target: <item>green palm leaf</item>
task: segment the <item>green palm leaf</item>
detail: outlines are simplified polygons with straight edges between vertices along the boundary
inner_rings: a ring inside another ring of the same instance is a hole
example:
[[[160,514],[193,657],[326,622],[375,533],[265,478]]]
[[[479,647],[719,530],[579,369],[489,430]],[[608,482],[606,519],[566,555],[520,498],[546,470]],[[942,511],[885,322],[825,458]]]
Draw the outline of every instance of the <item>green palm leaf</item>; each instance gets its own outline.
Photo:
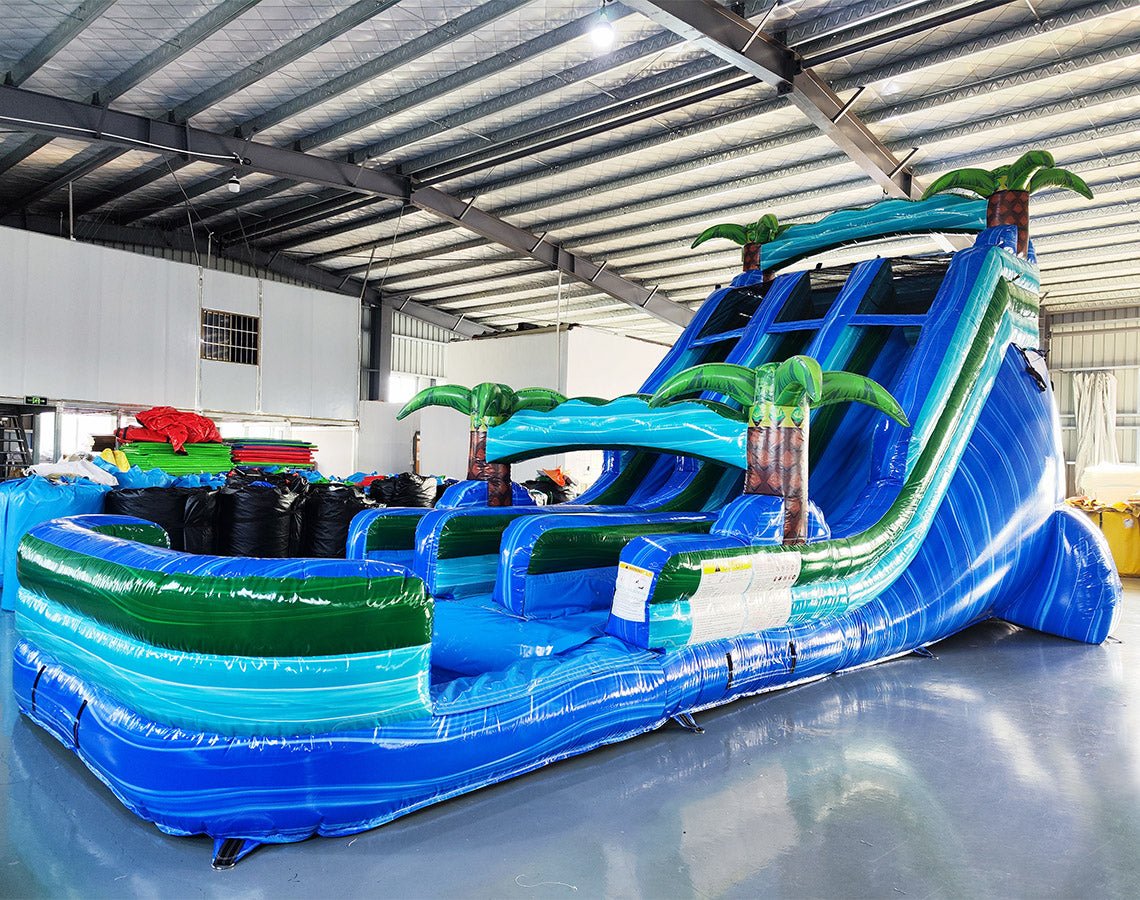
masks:
[[[501,383],[486,382],[476,385],[472,390],[472,404],[471,415],[472,427],[476,430],[497,424],[509,417],[517,410],[517,394],[508,386]]]
[[[397,414],[396,418],[399,420],[414,412],[426,407],[433,406],[452,408],[466,415],[471,415],[471,391],[467,388],[457,385],[440,385],[424,389],[411,398]]]
[[[1073,191],[1089,199],[1093,198],[1093,193],[1084,180],[1071,171],[1061,168],[1047,168],[1037,172],[1032,176],[1027,190],[1031,193],[1050,187],[1056,187]]]
[[[854,373],[839,371],[829,371],[822,374],[822,389],[819,400],[813,405],[820,407],[848,402],[858,402],[872,407],[887,415],[905,427],[910,424],[898,401],[881,385],[872,379]]]
[[[1023,191],[1027,189],[1031,176],[1039,170],[1052,168],[1054,164],[1054,157],[1047,151],[1038,149],[1027,151],[1008,167],[1008,190]]]
[[[773,214],[769,213],[764,215],[756,222],[746,228],[747,236],[751,242],[763,244],[774,240],[781,229],[777,217]]]
[[[742,423],[747,422],[748,416],[746,410],[740,409],[736,409],[724,403],[708,399],[695,398],[687,402],[692,402],[706,407],[725,418]]]
[[[658,390],[649,402],[649,407],[658,407],[691,394],[710,390],[720,393],[745,406],[751,406],[755,401],[757,372],[747,367],[728,363],[710,363],[692,367],[672,375]]]
[[[516,391],[517,401],[516,411],[530,410],[545,411],[551,410],[565,402],[567,398],[562,394],[551,389],[541,388],[527,388]]]
[[[741,245],[748,243],[748,238],[746,230],[743,226],[732,224],[719,224],[711,227],[702,232],[691,244],[691,248],[695,248],[706,241],[715,238],[727,239]]]
[[[580,402],[592,406],[602,406],[607,404],[612,401],[603,398],[592,396],[577,396],[569,398],[566,402]]]
[[[810,403],[814,403],[819,399],[822,386],[823,374],[819,362],[813,358],[805,355],[798,355],[790,358],[778,366],[775,373],[774,388],[774,402],[781,406],[790,406],[798,404],[805,396]]]
[[[983,198],[988,198],[997,188],[997,180],[993,173],[984,169],[976,168],[963,168],[948,172],[937,179],[924,191],[921,199],[925,200],[938,193],[950,190],[962,190],[969,191]]]

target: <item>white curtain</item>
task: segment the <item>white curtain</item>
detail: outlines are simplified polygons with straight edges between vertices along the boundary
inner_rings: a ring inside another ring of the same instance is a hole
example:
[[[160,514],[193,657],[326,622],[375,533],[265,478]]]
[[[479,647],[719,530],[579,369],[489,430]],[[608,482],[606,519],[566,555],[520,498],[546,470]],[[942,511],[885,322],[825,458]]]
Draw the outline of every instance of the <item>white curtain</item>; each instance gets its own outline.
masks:
[[[1119,462],[1115,436],[1116,400],[1117,381],[1114,374],[1104,371],[1074,373],[1074,390],[1077,442],[1077,450],[1075,464],[1075,483],[1079,491],[1084,492],[1082,482],[1084,473],[1087,468],[1103,463],[1115,464]]]

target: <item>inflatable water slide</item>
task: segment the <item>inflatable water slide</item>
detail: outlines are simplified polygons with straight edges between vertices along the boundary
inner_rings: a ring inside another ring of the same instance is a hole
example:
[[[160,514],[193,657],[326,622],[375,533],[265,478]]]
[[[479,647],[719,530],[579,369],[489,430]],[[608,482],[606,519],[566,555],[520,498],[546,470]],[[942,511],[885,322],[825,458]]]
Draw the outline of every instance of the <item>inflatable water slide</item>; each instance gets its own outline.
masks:
[[[450,488],[434,510],[374,509],[356,516],[344,560],[271,560],[199,556],[171,551],[162,528],[137,519],[89,514],[34,528],[21,544],[14,683],[20,710],[66,746],[132,811],[172,835],[211,835],[218,867],[231,865],[260,844],[358,832],[443,800],[674,722],[693,731],[703,709],[917,651],[990,616],[1077,641],[1101,643],[1114,625],[1121,587],[1101,536],[1061,502],[1064,466],[1053,397],[1037,346],[1038,274],[1025,203],[1011,215],[1008,196],[1053,166],[1040,157],[998,170],[983,200],[939,192],[918,202],[892,200],[799,226],[719,232],[744,245],[745,271],[711,296],[637,395],[566,399],[553,392],[491,384],[431,389],[408,407],[441,402],[472,418],[470,478]],[[600,481],[573,504],[538,508],[510,478],[510,462],[579,448],[603,448],[607,462]],[[953,254],[889,259],[868,254],[859,264],[793,271],[790,264],[840,246],[902,233],[973,233],[973,246]],[[1055,175],[1031,188],[1067,185]]]

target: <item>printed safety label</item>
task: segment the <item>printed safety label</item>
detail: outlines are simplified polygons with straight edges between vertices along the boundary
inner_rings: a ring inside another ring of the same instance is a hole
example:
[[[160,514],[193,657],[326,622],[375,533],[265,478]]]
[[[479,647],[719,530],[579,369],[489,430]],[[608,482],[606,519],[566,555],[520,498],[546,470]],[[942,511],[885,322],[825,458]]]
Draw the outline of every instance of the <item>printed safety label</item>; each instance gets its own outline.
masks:
[[[802,560],[799,552],[785,551],[702,562],[701,584],[690,598],[692,633],[690,641],[694,643],[738,634],[754,632],[786,623],[790,617],[792,602],[792,587],[799,575]]]
[[[646,622],[648,596],[653,579],[652,571],[623,562],[619,564],[612,610],[613,615],[624,620],[634,622]]]

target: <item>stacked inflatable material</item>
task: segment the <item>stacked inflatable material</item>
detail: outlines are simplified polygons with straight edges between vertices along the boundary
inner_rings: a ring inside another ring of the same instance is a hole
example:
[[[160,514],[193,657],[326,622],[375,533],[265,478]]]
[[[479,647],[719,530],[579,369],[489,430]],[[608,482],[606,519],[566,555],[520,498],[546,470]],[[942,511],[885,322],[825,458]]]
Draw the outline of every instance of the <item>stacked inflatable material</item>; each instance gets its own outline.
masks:
[[[316,464],[314,454],[317,449],[315,445],[302,441],[261,439],[237,439],[228,441],[233,465],[247,467],[270,467],[277,466],[295,469],[314,469]]]
[[[206,474],[217,474],[229,471],[232,467],[229,447],[219,443],[187,443],[183,445],[183,452],[176,452],[171,444],[145,441],[123,444],[122,450],[129,464],[145,471],[157,469],[173,475]]]
[[[145,470],[159,469],[172,475],[215,474],[228,471],[231,467],[228,448],[223,444],[216,426],[209,418],[193,413],[180,411],[170,407],[156,407],[136,415],[139,426],[130,426],[117,430],[116,435],[127,464]]]
[[[176,452],[181,452],[187,443],[221,443],[221,436],[214,422],[207,417],[194,413],[181,411],[168,406],[155,408],[139,413],[136,417],[142,428],[127,427],[119,432],[120,440],[127,441],[169,442]]]

